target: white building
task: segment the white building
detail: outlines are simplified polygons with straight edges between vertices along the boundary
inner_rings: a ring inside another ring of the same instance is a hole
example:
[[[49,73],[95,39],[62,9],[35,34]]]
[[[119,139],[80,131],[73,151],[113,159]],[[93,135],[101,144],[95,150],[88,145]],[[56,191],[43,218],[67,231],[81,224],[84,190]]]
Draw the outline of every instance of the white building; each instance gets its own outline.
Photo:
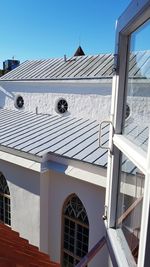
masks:
[[[0,106],[5,108],[14,109],[17,107],[16,100],[17,96],[22,96],[24,103],[23,110],[28,111],[49,114],[60,114],[66,116],[70,115],[74,117],[100,119],[98,118],[105,119],[109,117],[111,92],[113,55],[109,54],[104,55],[90,56],[74,56],[68,59],[64,58],[44,60],[39,60],[27,61],[21,64],[18,68],[2,77],[0,81],[1,90],[0,101]],[[60,110],[58,103],[62,100],[65,100],[65,105],[64,109]],[[67,112],[64,111],[67,105]]]
[[[80,231],[88,231],[85,235],[85,242],[83,251],[77,252],[85,254],[87,243],[89,249],[103,236],[104,226],[102,220],[106,178],[107,151],[98,147],[98,131],[99,127],[97,122],[85,119],[44,115],[39,115],[31,113],[5,110],[1,109],[1,141],[0,166],[1,172],[7,181],[10,193],[11,213],[11,224],[12,228],[20,232],[21,236],[28,239],[33,244],[38,246],[44,251],[51,255],[51,259],[60,263],[61,250],[63,254],[63,241],[65,228],[64,221],[68,219],[69,215],[63,215],[63,211],[69,206],[67,201],[77,202],[77,204],[70,204],[69,211],[72,208],[78,218],[70,212],[70,216],[74,216],[73,223],[79,224]],[[103,138],[105,143],[108,139],[108,128],[104,127]],[[104,254],[93,261],[94,266],[96,261],[101,259],[103,262],[107,260]],[[8,223],[8,215],[6,214],[5,222]],[[84,206],[85,210],[81,206],[80,200]]]
[[[108,119],[110,106],[113,55],[100,55],[98,56],[76,56],[70,59],[59,59],[25,62],[13,71],[2,77],[0,82],[1,90],[1,125],[0,168],[2,180],[6,179],[9,189],[6,193],[10,192],[11,218],[11,227],[20,232],[21,236],[28,239],[33,244],[39,246],[41,250],[48,253],[55,262],[74,261],[74,264],[82,258],[86,253],[103,235],[104,227],[102,220],[104,201],[106,178],[107,150],[99,148],[98,136],[99,132],[98,113],[101,113],[100,119]],[[107,267],[107,253],[106,248],[103,254],[97,256],[90,265],[95,266],[101,259]],[[108,127],[104,127],[102,140],[104,144],[108,142]],[[7,214],[0,216],[6,223],[10,223]],[[72,212],[76,212],[76,216],[72,214],[66,215],[73,204]],[[67,226],[70,215],[69,223],[73,223],[74,230]],[[97,109],[92,108],[97,105]],[[73,251],[75,246],[77,251]]]
[[[142,161],[147,159],[147,153],[142,151],[149,145],[147,136],[149,116],[149,77],[145,66],[149,66],[149,52],[136,52],[132,50],[130,60],[126,62],[126,50],[119,50],[120,59],[115,66],[111,55],[88,56],[80,56],[67,59],[57,59],[38,61],[28,61],[22,64],[18,68],[0,78],[1,93],[0,132],[1,210],[1,220],[9,224],[32,243],[38,246],[50,255],[52,260],[60,263],[64,266],[73,266],[105,235],[111,258],[110,260],[106,246],[91,261],[88,266],[98,267],[101,262],[103,267],[111,266],[111,261],[114,266],[135,266],[134,258],[138,258],[138,253],[139,237],[135,236],[134,231],[140,233],[140,227],[141,205],[136,210],[132,219],[133,206],[135,198],[140,201],[143,196],[143,176],[142,172],[147,173],[147,167]],[[99,137],[99,121],[111,119],[115,132],[114,139],[110,138],[114,145],[114,149],[112,151],[112,142],[108,143],[109,125],[104,123]],[[129,65],[128,99],[124,102],[123,98],[127,95],[124,91],[125,80],[119,80],[119,91],[118,87],[118,65],[120,75],[127,73],[126,64]],[[125,236],[132,234],[136,247],[134,253],[129,251],[130,246],[126,241],[120,242],[117,238],[118,232]],[[110,118],[110,107],[112,71],[114,67],[113,101],[119,101],[113,104]],[[107,160],[108,162],[108,190],[106,195],[105,214],[104,207]],[[119,184],[119,166],[126,176]],[[119,164],[119,150],[125,154],[126,158]],[[118,246],[119,242],[125,246],[125,252]],[[125,124],[124,136],[122,134],[122,120]],[[104,212],[106,222],[105,229],[102,217]],[[132,258],[130,262],[126,260],[126,253]],[[125,220],[131,206],[130,217]],[[109,161],[108,161],[107,148],[109,144]],[[139,256],[139,262],[141,262],[142,252]],[[99,139],[103,147],[99,147]],[[117,199],[119,193],[120,206]],[[144,267],[143,263],[138,265],[140,267]],[[145,116],[144,127],[142,121]],[[120,184],[120,195],[118,190]],[[139,251],[143,251],[140,246]],[[128,156],[131,163],[127,160]],[[118,212],[116,217],[116,208]]]

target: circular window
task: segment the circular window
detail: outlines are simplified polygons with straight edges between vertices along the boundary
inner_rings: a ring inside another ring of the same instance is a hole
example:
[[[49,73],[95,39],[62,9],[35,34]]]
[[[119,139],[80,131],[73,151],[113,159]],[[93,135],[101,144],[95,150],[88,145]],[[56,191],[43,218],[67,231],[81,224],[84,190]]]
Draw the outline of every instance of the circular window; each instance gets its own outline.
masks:
[[[128,104],[126,104],[126,110],[125,119],[127,119],[129,117],[130,113],[130,108]]]
[[[62,98],[63,99],[59,99],[57,103],[57,111],[62,114],[66,112],[68,109],[68,104],[66,100]]]
[[[15,104],[16,108],[23,108],[24,104],[24,100],[22,96],[18,95],[20,96],[17,96],[15,100]]]

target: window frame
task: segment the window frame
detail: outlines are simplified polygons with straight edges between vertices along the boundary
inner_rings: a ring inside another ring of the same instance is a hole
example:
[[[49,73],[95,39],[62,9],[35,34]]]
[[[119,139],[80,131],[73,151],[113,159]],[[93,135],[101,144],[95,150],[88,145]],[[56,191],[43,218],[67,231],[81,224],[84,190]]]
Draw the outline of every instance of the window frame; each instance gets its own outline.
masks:
[[[4,180],[5,186],[0,193],[0,197],[2,198],[3,208],[3,219],[0,219],[0,223],[1,222],[8,225],[9,227],[11,224],[11,204],[10,193],[9,188],[5,177],[0,171],[0,179],[2,178]],[[9,200],[9,205],[7,204],[6,206],[6,198],[8,202]],[[10,216],[10,218],[6,216],[6,214],[7,212]],[[8,210],[8,206],[10,207],[10,211]],[[10,223],[5,222],[7,221]]]
[[[148,250],[150,249],[150,245],[148,245],[147,236],[150,230],[149,214],[150,192],[150,137],[148,144],[148,153],[145,152],[130,141],[126,137],[122,135],[122,119],[125,112],[125,105],[123,104],[126,99],[127,76],[129,52],[130,35],[145,22],[150,18],[150,0],[134,0],[125,11],[119,19],[117,23],[116,35],[115,58],[116,59],[115,66],[116,72],[113,77],[112,94],[111,116],[111,120],[113,124],[113,137],[111,131],[110,136],[108,161],[107,184],[105,206],[105,214],[107,218],[105,223],[107,234],[107,242],[114,266],[121,266],[126,267],[133,266],[144,267],[148,266]],[[141,225],[141,229],[138,261],[137,265],[134,263],[133,258],[128,246],[123,241],[124,252],[120,242],[120,233],[119,229],[115,229],[117,200],[120,169],[119,157],[121,152],[125,154],[145,175],[145,182],[143,204]],[[128,255],[128,261],[126,256],[126,255]]]
[[[65,219],[69,219],[68,220],[75,223],[75,238],[74,242],[77,241],[77,225],[79,225],[87,229],[88,231],[88,248],[89,246],[89,221],[87,212],[82,202],[79,197],[75,194],[70,194],[72,195],[68,196],[64,203],[62,210],[62,223],[61,240],[61,264],[63,264],[64,254],[65,253],[69,255],[75,259],[73,260],[76,260],[80,261],[82,257],[75,255],[68,250],[67,251],[64,247],[64,233],[65,223]],[[88,220],[88,224],[87,224],[84,222],[82,222],[76,218],[69,217],[68,215],[64,214],[64,211],[68,202],[74,197],[78,198],[80,202],[81,202],[86,213],[87,218]],[[77,247],[75,243],[75,251]]]

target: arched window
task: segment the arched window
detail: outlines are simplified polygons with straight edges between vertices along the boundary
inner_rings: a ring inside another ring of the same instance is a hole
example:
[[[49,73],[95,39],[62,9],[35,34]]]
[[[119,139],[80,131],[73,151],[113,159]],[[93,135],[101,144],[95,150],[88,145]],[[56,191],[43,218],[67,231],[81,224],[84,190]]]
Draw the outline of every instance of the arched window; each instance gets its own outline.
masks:
[[[67,201],[65,203],[63,210],[63,239],[62,260],[62,266],[65,267],[72,267],[76,265],[81,259],[83,257],[87,254],[88,250],[89,230],[89,224],[88,219],[85,208],[79,198],[75,195],[71,195]]]
[[[3,174],[0,171],[0,221],[4,222],[4,223],[9,225],[11,224],[11,220],[10,205],[10,194],[8,186],[5,178]]]

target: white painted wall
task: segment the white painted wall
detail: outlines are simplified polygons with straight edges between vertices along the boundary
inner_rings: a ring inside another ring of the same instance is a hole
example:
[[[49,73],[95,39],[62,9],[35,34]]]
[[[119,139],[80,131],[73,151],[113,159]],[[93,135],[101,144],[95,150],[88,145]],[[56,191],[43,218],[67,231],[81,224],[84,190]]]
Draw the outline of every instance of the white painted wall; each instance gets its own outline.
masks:
[[[89,238],[89,249],[93,247],[100,239],[104,234],[104,227],[102,218],[104,207],[104,201],[105,189],[101,187],[76,179],[72,177],[69,177],[63,174],[54,172],[53,170],[49,172],[50,177],[49,192],[49,213],[48,217],[49,221],[49,229],[48,233],[49,243],[49,253],[54,261],[60,262],[61,248],[61,242],[62,220],[62,210],[64,202],[70,194],[75,193],[80,199],[84,205],[88,215],[89,223],[90,227]],[[103,267],[108,267],[108,256],[106,247],[104,247],[102,251],[96,255],[88,266],[91,267],[98,267],[101,262]]]
[[[11,227],[20,233],[21,237],[28,239],[30,243],[34,245],[39,246],[40,238],[39,234],[40,232],[40,175],[38,172],[32,171],[22,167],[0,160],[0,171],[2,172],[6,179],[9,187],[11,200]]]
[[[16,95],[22,95],[25,103],[24,110],[29,111],[35,112],[37,106],[39,113],[53,114],[58,115],[56,111],[56,101],[62,97],[66,99],[68,103],[68,112],[62,115],[66,116],[70,115],[74,117],[95,119],[99,121],[108,120],[110,115],[111,93],[111,80],[106,80],[102,82],[100,80],[96,82],[90,82],[81,83],[80,81],[68,82],[33,82],[6,82],[0,81],[0,107],[11,109],[16,109],[14,104]],[[150,102],[149,83],[145,81],[140,82],[136,81],[129,84],[129,89],[131,93],[133,93],[134,97],[129,96],[127,101],[130,107],[131,115],[135,122],[139,122],[136,120],[140,120],[148,121],[150,118]]]
[[[60,262],[61,249],[62,213],[62,208],[65,200],[70,194],[75,193],[80,199],[84,205],[87,212],[90,226],[89,241],[89,249],[94,246],[97,241],[104,235],[104,227],[102,219],[104,202],[105,189],[101,187],[88,182],[85,182],[67,175],[53,171],[52,170],[41,174],[32,170],[13,164],[4,160],[0,160],[0,170],[4,175],[7,181],[10,190],[11,202],[11,227],[15,230],[19,232],[22,237],[28,239],[30,243],[40,247],[41,250],[48,253],[53,261]],[[99,262],[103,262],[103,267],[108,267],[107,249],[104,247],[102,253],[98,253],[89,266],[90,267],[98,267]]]
[[[109,116],[110,109],[111,89],[111,80],[103,83],[81,83],[77,82],[71,83],[60,82],[62,83],[46,82],[4,82],[0,81],[0,107],[11,109],[16,109],[14,105],[15,96],[19,94],[19,95],[23,96],[25,104],[24,109],[26,111],[30,111],[35,112],[37,106],[39,114],[40,113],[55,114],[59,115],[56,111],[56,103],[58,99],[62,97],[66,99],[68,103],[68,112],[63,115],[64,117],[69,115],[81,118],[90,118],[98,120],[108,120]]]
[[[50,211],[49,208],[49,191],[50,181],[49,172],[47,171],[48,172],[41,173],[40,178],[40,250],[48,254],[49,254],[49,234],[48,236],[49,228],[49,215],[50,213],[53,214],[53,211]],[[50,256],[51,258],[51,255]]]

